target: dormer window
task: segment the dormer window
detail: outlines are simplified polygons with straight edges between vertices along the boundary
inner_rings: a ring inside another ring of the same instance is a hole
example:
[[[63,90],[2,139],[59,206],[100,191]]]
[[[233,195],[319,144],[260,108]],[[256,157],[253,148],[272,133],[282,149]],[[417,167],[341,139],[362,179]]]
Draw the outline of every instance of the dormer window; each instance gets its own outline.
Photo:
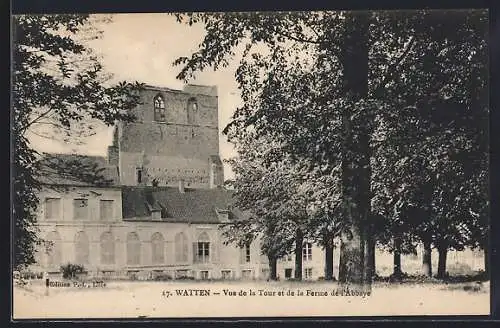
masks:
[[[163,98],[161,95],[157,95],[154,99],[154,120],[160,122],[164,122],[166,121],[165,108],[165,103]]]

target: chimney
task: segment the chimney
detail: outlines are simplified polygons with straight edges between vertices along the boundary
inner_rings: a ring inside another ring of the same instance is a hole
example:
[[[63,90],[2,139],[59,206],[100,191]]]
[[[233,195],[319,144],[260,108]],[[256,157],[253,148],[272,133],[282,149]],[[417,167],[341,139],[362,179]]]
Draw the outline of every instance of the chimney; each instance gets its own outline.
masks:
[[[181,193],[185,193],[184,182],[184,180],[182,179],[180,180],[179,181],[179,192]]]

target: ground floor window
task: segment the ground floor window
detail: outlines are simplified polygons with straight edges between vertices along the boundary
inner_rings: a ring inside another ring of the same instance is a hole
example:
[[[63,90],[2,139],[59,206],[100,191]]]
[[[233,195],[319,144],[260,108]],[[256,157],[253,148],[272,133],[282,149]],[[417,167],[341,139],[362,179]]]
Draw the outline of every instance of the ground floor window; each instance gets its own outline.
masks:
[[[182,269],[178,270],[176,270],[175,273],[175,277],[176,279],[180,279],[188,277],[188,270]]]
[[[285,270],[285,278],[287,278],[288,279],[292,277],[292,269],[290,268],[286,269]]]
[[[137,270],[131,270],[127,271],[127,276],[132,280],[136,280],[139,273],[139,271]]]
[[[226,279],[224,280],[230,279],[232,278],[232,274],[231,270],[222,270],[221,273],[222,279]]]
[[[251,279],[252,277],[252,270],[248,269],[244,270],[242,270],[242,279]]]
[[[108,270],[110,271],[102,271],[102,273],[103,277],[110,278],[112,278],[116,276],[116,272],[112,270]]]
[[[200,271],[200,279],[204,280],[208,280],[209,278],[209,271],[203,270],[205,271]]]
[[[304,271],[305,280],[306,279],[311,279],[312,277],[312,268],[306,268]]]

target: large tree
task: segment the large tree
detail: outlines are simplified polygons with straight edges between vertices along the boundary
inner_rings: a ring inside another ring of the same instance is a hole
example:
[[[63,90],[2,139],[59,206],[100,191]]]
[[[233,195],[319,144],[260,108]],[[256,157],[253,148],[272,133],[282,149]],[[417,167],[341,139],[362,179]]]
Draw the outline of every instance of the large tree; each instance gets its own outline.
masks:
[[[238,47],[243,44],[242,58],[236,76],[242,94],[243,106],[237,109],[231,124],[243,129],[251,126],[259,134],[270,134],[284,146],[284,150],[297,158],[310,160],[311,168],[324,168],[325,176],[341,165],[343,221],[349,228],[343,231],[341,281],[356,283],[366,282],[373,271],[369,252],[373,247],[370,219],[372,193],[377,191],[371,185],[371,158],[376,147],[375,133],[383,122],[406,119],[404,109],[413,108],[418,112],[416,123],[420,130],[411,141],[402,145],[392,143],[396,156],[385,164],[392,165],[405,159],[396,149],[406,145],[426,146],[421,150],[440,149],[435,153],[422,153],[419,148],[413,148],[410,163],[419,162],[418,158],[429,159],[421,164],[430,172],[428,179],[434,178],[436,163],[441,163],[438,153],[460,146],[463,140],[474,140],[474,145],[484,145],[484,120],[476,120],[473,115],[485,113],[484,83],[480,80],[484,75],[485,12],[481,11],[416,11],[412,12],[346,12],[202,14],[177,15],[180,22],[204,24],[207,33],[199,49],[191,57],[179,58],[175,63],[183,65],[179,78],[188,79],[197,71],[210,67],[226,66]],[[444,127],[452,122],[452,135],[472,124],[473,128],[454,139],[455,143],[443,143]],[[432,210],[434,190],[428,190],[423,204],[424,209]],[[432,227],[436,217],[427,212],[420,227]],[[424,242],[427,246],[434,242],[432,235],[423,238]],[[402,181],[393,181],[397,188],[392,188],[391,194],[403,185]],[[404,130],[396,129],[398,138],[405,134]],[[473,65],[461,65],[472,59]],[[422,186],[433,186],[430,180]],[[458,58],[460,65],[453,64]],[[385,137],[382,130],[382,144]]]
[[[139,100],[137,92],[142,86],[137,83],[121,82],[115,85],[107,84],[102,73],[103,69],[97,57],[88,52],[88,48],[78,33],[88,28],[90,19],[89,15],[20,15],[12,18],[13,43],[12,50],[12,136],[13,158],[12,172],[13,182],[13,206],[12,210],[14,225],[14,266],[19,267],[35,263],[34,254],[36,246],[41,240],[37,234],[35,213],[38,203],[37,193],[40,187],[39,177],[41,173],[40,156],[30,143],[28,137],[29,133],[40,133],[39,126],[49,126],[44,130],[64,141],[75,132],[80,136],[83,132],[80,127],[92,128],[92,123],[97,120],[111,126],[117,119],[126,121],[134,119],[126,110],[135,107]],[[77,163],[70,165],[58,165],[53,161],[51,167],[61,173],[66,169],[74,168]],[[80,171],[82,177],[95,177],[91,172],[85,173]]]
[[[264,137],[256,138],[254,133],[235,129],[230,133],[231,141],[236,142],[237,156],[229,161],[235,175],[234,179],[229,182],[234,192],[234,206],[251,214],[251,219],[237,221],[234,225],[227,225],[234,234],[234,228],[238,226],[241,231],[233,236],[226,232],[227,237],[239,243],[247,241],[250,235],[254,239],[257,235],[263,240],[262,249],[271,258],[270,254],[281,257],[293,250],[295,254],[295,279],[302,279],[302,254],[304,241],[311,239],[309,219],[307,208],[311,201],[310,185],[311,181],[304,175],[305,171],[300,164],[292,161],[279,145]]]

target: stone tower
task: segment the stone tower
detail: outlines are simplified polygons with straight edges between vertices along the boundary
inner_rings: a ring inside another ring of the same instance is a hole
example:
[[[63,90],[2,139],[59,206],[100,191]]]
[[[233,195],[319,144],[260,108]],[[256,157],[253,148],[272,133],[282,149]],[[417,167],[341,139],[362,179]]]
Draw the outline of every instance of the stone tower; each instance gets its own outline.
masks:
[[[108,149],[108,158],[109,164],[118,166],[121,185],[143,185],[176,186],[182,185],[188,188],[215,188],[224,182],[222,163],[219,156],[218,107],[217,87],[212,86],[186,85],[182,91],[147,85],[141,94],[141,103],[133,111],[136,117],[136,121],[131,123],[120,122],[116,124],[113,136],[113,143]]]

